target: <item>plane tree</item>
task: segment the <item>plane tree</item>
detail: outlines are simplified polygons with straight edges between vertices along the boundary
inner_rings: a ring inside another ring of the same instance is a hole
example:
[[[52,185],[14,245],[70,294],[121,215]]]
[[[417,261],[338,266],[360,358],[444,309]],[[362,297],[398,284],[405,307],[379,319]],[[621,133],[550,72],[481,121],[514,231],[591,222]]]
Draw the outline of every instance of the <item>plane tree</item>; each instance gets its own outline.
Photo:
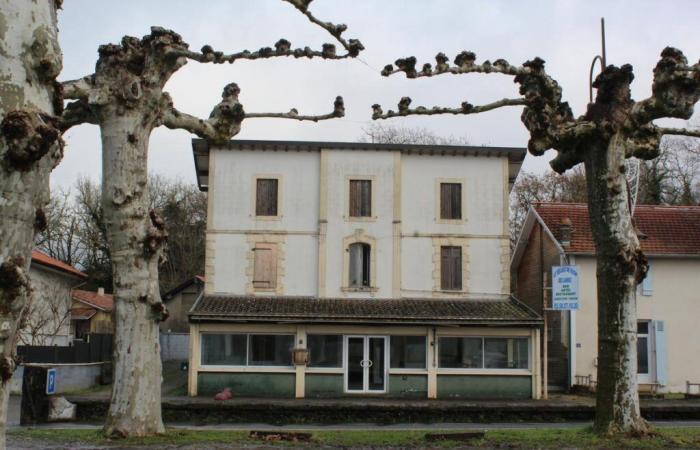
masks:
[[[608,65],[595,80],[596,96],[581,117],[575,117],[568,103],[563,100],[561,86],[545,71],[545,61],[537,57],[519,66],[513,65],[502,59],[477,63],[475,53],[464,51],[457,55],[452,65],[445,53],[438,53],[434,66],[428,63],[419,68],[415,57],[400,58],[382,70],[384,77],[403,72],[408,78],[417,79],[451,74],[458,75],[475,73],[509,75],[519,87],[519,96],[476,106],[466,101],[454,107],[411,107],[410,97],[402,97],[396,110],[384,111],[380,105],[373,105],[373,120],[419,115],[476,114],[511,106],[523,107],[521,119],[529,133],[528,150],[532,155],[541,156],[549,149],[557,150],[557,155],[550,163],[554,171],[560,174],[581,164],[585,167],[589,214],[597,258],[598,336],[598,360],[595,429],[602,434],[627,433],[646,433],[649,427],[640,414],[637,386],[636,347],[636,305],[635,288],[645,277],[648,267],[633,222],[625,174],[625,159],[633,156],[647,161],[658,157],[662,135],[679,135],[700,137],[700,130],[660,127],[653,121],[664,118],[689,119],[700,96],[700,63],[690,64],[680,50],[668,47],[663,50],[655,68],[651,96],[638,102],[632,99],[630,89],[634,76],[631,65]]]
[[[102,146],[102,211],[112,263],[115,306],[114,382],[111,401],[104,430],[107,437],[142,436],[165,432],[161,416],[161,363],[159,351],[158,323],[168,316],[159,293],[158,266],[162,259],[167,238],[163,220],[149,206],[147,167],[149,139],[152,130],[159,126],[186,130],[214,143],[226,142],[238,133],[244,120],[254,118],[279,118],[314,122],[344,116],[343,97],[336,97],[331,113],[319,115],[302,115],[295,109],[281,113],[246,112],[239,100],[240,88],[234,83],[224,86],[220,101],[206,118],[200,118],[177,109],[164,87],[171,76],[189,61],[213,64],[235,63],[239,61],[286,57],[337,60],[356,57],[363,49],[361,41],[342,37],[347,25],[321,21],[308,10],[311,0],[285,0],[315,24],[326,30],[343,48],[339,52],[334,44],[323,44],[322,49],[294,48],[288,40],[282,38],[272,46],[226,54],[206,45],[198,51],[192,50],[178,33],[155,26],[144,38],[125,36],[119,44],[101,45],[94,73],[81,78],[62,83],[63,97],[68,100],[60,126],[63,131],[85,122],[100,126]]]

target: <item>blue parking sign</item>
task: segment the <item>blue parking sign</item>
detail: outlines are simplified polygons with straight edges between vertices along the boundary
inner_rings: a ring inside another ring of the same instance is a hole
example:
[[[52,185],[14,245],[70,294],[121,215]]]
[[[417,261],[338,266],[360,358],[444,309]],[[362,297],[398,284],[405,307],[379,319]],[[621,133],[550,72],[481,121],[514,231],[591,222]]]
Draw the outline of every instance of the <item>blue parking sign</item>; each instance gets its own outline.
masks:
[[[55,394],[56,390],[56,369],[52,368],[47,370],[46,391],[46,395]]]

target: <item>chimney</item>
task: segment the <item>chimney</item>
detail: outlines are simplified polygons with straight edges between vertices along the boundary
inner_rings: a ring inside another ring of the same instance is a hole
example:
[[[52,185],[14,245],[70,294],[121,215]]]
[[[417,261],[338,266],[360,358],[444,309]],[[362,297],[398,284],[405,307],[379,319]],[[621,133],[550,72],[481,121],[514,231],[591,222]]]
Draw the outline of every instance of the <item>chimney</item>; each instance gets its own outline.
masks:
[[[97,295],[100,296],[104,296],[105,292],[104,294],[104,289],[103,287],[99,287],[97,291]]]
[[[570,218],[566,217],[562,219],[559,227],[560,235],[560,242],[563,247],[569,247],[571,242],[572,230],[572,223]]]

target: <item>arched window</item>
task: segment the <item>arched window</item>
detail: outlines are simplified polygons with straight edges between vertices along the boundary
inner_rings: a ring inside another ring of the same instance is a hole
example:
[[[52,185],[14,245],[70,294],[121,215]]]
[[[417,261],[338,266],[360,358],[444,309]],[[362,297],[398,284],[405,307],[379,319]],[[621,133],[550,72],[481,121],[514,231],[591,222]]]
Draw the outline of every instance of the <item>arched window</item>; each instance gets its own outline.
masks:
[[[354,243],[349,245],[349,287],[370,287],[370,259],[371,245],[364,243]]]

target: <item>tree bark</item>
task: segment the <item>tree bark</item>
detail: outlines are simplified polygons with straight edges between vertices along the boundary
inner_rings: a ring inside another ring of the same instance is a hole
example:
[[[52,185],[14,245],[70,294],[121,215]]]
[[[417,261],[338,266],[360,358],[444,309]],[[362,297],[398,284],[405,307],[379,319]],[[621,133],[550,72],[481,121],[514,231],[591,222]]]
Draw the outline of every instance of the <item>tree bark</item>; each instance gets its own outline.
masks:
[[[9,381],[16,366],[15,353],[18,334],[31,297],[31,289],[28,272],[35,233],[45,224],[44,208],[49,198],[49,174],[62,157],[62,142],[55,124],[54,114],[60,114],[61,103],[59,90],[55,88],[55,78],[61,69],[62,59],[57,39],[56,8],[61,5],[51,0],[30,1],[22,0],[0,0],[0,136],[0,449],[5,449],[5,432],[9,392]]]
[[[625,148],[621,141],[622,137],[617,133],[608,143],[601,143],[588,151],[585,161],[587,179],[589,216],[597,254],[598,338],[598,356],[595,428],[598,433],[608,435],[622,432],[642,435],[648,431],[647,422],[641,417],[637,381],[637,334],[636,287],[647,271],[647,263],[640,246],[632,220],[625,174]]]
[[[114,381],[111,402],[104,432],[109,436],[144,436],[165,432],[161,417],[161,366],[158,323],[163,312],[158,285],[158,264],[165,238],[162,224],[149,208],[149,198],[146,161],[151,126],[144,126],[144,119],[138,111],[130,111],[121,116],[115,112],[102,114],[101,127],[103,155],[102,201],[107,237],[111,251],[113,268],[115,309]]]

